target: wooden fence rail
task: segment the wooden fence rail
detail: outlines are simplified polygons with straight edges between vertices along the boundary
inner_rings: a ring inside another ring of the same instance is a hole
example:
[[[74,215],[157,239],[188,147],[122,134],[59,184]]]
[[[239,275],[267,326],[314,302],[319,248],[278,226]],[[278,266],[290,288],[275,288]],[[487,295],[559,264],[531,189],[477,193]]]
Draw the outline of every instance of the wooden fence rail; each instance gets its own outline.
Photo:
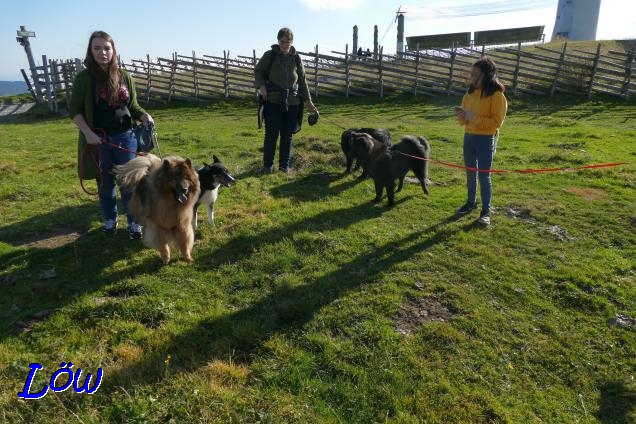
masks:
[[[404,53],[398,56],[383,54],[381,48],[377,57],[358,57],[347,52],[320,53],[316,45],[314,52],[299,52],[305,67],[308,83],[314,97],[376,95],[383,97],[391,93],[410,93],[415,96],[426,95],[460,95],[464,93],[471,64],[484,54],[492,57],[498,63],[501,78],[512,96],[527,94],[551,96],[561,93],[590,97],[600,94],[628,99],[636,93],[634,52],[609,51],[601,54],[601,43],[594,51],[570,50],[565,42],[560,49],[537,45],[529,48],[518,43],[516,47],[440,49]],[[230,57],[230,51],[224,51],[222,57],[206,55],[199,56],[193,51],[191,55],[181,55],[175,52],[169,58],[159,57],[152,61],[147,54],[145,59],[134,59],[128,63],[119,63],[135,78],[139,100],[143,102],[168,102],[179,100],[197,102],[225,98],[243,98],[255,95],[253,69],[259,58],[254,50],[251,56]],[[22,71],[28,86],[36,101],[47,102],[51,110],[57,111],[61,99],[69,100],[74,77],[83,67],[81,59],[49,60],[43,55],[43,65],[35,69],[36,81],[28,80],[26,72]]]

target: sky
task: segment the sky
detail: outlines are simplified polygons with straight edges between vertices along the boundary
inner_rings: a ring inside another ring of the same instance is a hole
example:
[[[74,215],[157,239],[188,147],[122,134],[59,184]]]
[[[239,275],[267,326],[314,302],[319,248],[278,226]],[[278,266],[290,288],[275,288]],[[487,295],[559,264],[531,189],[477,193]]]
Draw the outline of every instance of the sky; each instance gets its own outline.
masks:
[[[294,46],[302,52],[313,52],[317,44],[320,53],[344,52],[347,45],[352,50],[354,25],[358,26],[358,46],[373,49],[374,24],[378,26],[378,39],[385,53],[395,54],[397,41],[396,11],[405,11],[405,36],[437,34],[545,25],[546,42],[550,40],[555,19],[558,0],[456,0],[449,6],[448,0],[401,1],[379,0],[239,0],[233,1],[185,0],[111,0],[104,2],[81,0],[65,0],[57,3],[46,0],[17,0],[0,2],[0,81],[23,81],[20,69],[28,70],[28,61],[24,49],[16,40],[16,32],[22,25],[37,35],[29,41],[36,65],[42,65],[42,54],[49,59],[84,58],[90,34],[96,30],[107,31],[113,38],[120,56],[126,64],[132,59],[145,59],[147,54],[153,59],[157,57],[170,58],[173,51],[190,57],[193,51],[198,55],[222,56],[228,50],[231,57],[261,55],[275,42],[278,29],[285,26],[294,30]],[[602,0],[597,30],[597,40],[636,38],[636,14],[630,12],[632,0]]]

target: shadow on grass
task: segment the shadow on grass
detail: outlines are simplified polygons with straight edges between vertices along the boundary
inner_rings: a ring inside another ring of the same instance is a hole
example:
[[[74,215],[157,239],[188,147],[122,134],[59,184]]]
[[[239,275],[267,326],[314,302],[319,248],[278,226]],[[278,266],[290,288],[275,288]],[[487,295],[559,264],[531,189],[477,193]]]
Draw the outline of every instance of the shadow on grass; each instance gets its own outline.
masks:
[[[263,343],[274,334],[292,332],[301,328],[313,319],[314,315],[324,307],[361,286],[374,284],[382,273],[441,242],[445,241],[456,232],[466,230],[471,226],[449,228],[444,225],[456,219],[452,217],[427,228],[348,260],[336,270],[299,286],[278,288],[245,308],[217,318],[202,320],[189,329],[173,337],[165,344],[145,356],[142,360],[132,363],[110,375],[105,387],[108,393],[121,385],[156,383],[174,372],[196,370],[214,359],[226,360],[229,353],[235,362],[248,363],[263,350]],[[330,229],[343,228],[361,219],[366,219],[380,215],[385,208],[375,208],[365,204],[346,209],[325,212],[283,228],[270,230],[256,235],[234,238],[208,255],[220,261],[235,261],[268,244],[276,243],[298,231],[322,228],[328,221]],[[197,265],[209,263],[211,258],[197,257]],[[165,363],[167,357],[171,358],[169,371]]]
[[[600,405],[597,417],[604,423],[622,424],[633,423],[636,418],[636,391],[632,388],[627,387],[623,382],[615,381],[606,383],[600,388],[601,394]]]
[[[86,293],[97,290],[104,286],[150,272],[155,272],[160,265],[160,261],[132,266],[120,271],[111,271],[113,263],[133,257],[142,246],[140,242],[131,242],[126,231],[120,230],[115,237],[105,237],[101,229],[89,230],[92,221],[99,218],[96,205],[60,208],[43,215],[39,215],[11,225],[0,228],[0,241],[15,247],[4,248],[0,254],[0,288],[2,292],[0,299],[0,340],[30,329],[33,325]],[[75,235],[63,244],[46,242],[46,238],[52,234],[59,234],[61,228]]]
[[[327,196],[336,196],[363,181],[360,177],[355,178],[345,179],[348,175],[332,173],[312,173],[275,186],[270,191],[274,197],[285,198],[292,198],[298,201],[314,201]],[[333,184],[333,182],[340,180],[339,184]]]

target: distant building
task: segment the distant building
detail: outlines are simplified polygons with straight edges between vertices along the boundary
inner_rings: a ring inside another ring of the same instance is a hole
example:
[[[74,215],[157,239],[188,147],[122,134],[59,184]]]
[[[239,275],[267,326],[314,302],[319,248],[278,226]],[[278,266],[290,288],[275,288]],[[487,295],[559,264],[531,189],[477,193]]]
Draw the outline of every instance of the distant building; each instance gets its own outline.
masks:
[[[551,39],[588,40],[595,40],[597,28],[601,0],[559,0],[553,33]]]

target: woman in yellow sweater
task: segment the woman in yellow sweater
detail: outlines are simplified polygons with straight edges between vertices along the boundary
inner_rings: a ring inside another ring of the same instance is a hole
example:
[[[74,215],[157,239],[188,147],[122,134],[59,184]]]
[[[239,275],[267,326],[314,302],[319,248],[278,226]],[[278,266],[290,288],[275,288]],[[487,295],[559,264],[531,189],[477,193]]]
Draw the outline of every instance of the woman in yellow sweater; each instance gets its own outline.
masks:
[[[507,112],[507,101],[504,95],[505,87],[499,79],[497,67],[491,58],[483,58],[472,64],[469,89],[462,99],[461,106],[455,107],[455,113],[460,124],[465,127],[463,150],[467,179],[467,202],[456,210],[457,215],[463,215],[477,208],[477,180],[479,179],[482,209],[478,222],[485,225],[490,225],[490,206],[492,191],[492,186],[490,172],[496,146],[496,139]]]

